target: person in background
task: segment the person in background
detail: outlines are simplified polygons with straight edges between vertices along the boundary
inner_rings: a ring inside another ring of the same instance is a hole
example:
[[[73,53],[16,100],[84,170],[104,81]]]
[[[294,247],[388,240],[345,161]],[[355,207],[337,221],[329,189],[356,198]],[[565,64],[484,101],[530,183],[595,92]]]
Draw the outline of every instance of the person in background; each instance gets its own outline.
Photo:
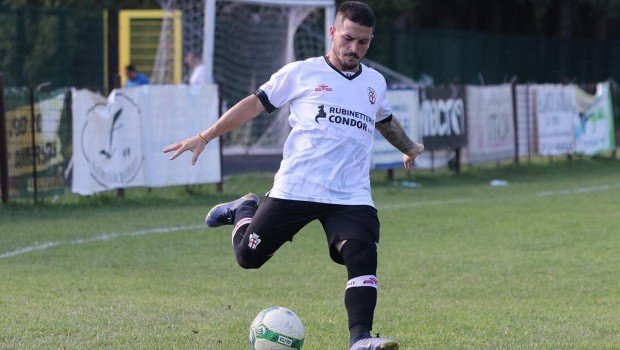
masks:
[[[127,79],[124,86],[125,88],[138,86],[142,85],[146,85],[150,83],[149,79],[146,75],[142,73],[137,71],[134,65],[130,64],[130,65],[125,66],[125,74]]]
[[[197,54],[191,51],[186,54],[184,61],[190,69],[190,75],[188,81],[188,85],[205,85],[205,76],[204,65],[201,57]]]
[[[330,33],[332,48],[326,55],[288,64],[275,73],[253,94],[245,98],[223,114],[214,125],[194,136],[165,147],[163,153],[172,152],[171,161],[187,150],[192,153],[193,165],[208,142],[251,120],[264,111],[270,112],[290,102],[289,124],[293,127],[284,145],[283,158],[272,188],[259,207],[259,196],[251,193],[231,202],[219,204],[209,211],[205,220],[208,227],[232,225],[232,244],[238,264],[244,269],[257,269],[269,260],[283,244],[291,240],[306,225],[316,220],[322,224],[328,244],[329,255],[334,262],[346,267],[348,277],[344,287],[344,302],[348,318],[349,350],[399,350],[399,342],[394,339],[371,336],[378,289],[377,267],[380,230],[378,215],[371,196],[370,163],[374,133],[378,132],[403,154],[404,169],[409,171],[418,155],[423,152],[424,146],[411,140],[393,114],[387,98],[387,83],[381,74],[360,62],[367,52],[374,33],[376,18],[370,7],[358,1],[345,1],[340,6]],[[334,344],[330,349],[342,348]]]

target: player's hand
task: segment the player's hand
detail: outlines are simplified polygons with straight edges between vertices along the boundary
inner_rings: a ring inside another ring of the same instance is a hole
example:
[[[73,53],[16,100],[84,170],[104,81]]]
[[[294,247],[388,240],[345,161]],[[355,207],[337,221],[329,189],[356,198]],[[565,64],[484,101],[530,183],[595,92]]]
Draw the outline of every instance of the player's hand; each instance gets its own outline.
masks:
[[[413,164],[418,155],[422,153],[424,150],[424,145],[419,143],[414,143],[414,147],[407,153],[403,155],[403,160],[405,171],[409,172],[410,171]]]
[[[175,151],[169,159],[173,160],[186,151],[190,150],[193,154],[192,159],[192,165],[195,165],[199,156],[206,146],[205,142],[201,140],[198,136],[193,136],[195,137],[188,138],[182,141],[177,142],[168,146],[163,149],[163,153],[167,153]]]

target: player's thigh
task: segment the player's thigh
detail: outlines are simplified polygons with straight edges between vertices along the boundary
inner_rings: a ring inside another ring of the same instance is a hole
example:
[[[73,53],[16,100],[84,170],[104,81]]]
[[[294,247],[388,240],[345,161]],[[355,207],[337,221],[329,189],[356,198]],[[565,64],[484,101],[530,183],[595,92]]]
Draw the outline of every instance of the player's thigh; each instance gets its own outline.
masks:
[[[270,254],[274,252],[287,241],[292,241],[293,238],[305,225],[318,218],[320,206],[315,203],[289,200],[267,197],[264,202],[260,205],[249,226],[246,232],[253,234],[255,238],[260,240],[260,244],[255,249]]]
[[[328,240],[331,259],[338,263],[343,263],[341,258],[335,246],[339,242],[345,240],[357,240],[374,247],[378,246],[380,235],[380,225],[376,209],[374,207],[365,205],[355,205],[351,206],[348,205],[344,206],[338,206],[327,215],[321,218],[321,222],[324,228]]]

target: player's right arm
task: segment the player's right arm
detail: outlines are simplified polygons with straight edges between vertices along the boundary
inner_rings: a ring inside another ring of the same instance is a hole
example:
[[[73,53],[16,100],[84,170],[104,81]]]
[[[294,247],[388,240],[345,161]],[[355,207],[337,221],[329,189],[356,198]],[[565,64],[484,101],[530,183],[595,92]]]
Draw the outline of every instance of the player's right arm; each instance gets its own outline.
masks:
[[[257,116],[266,109],[256,95],[250,95],[239,102],[227,111],[219,118],[217,122],[207,129],[201,132],[197,135],[172,144],[164,148],[162,152],[166,153],[174,151],[173,155],[168,159],[172,160],[176,158],[181,154],[188,150],[193,153],[192,160],[192,165],[195,164],[200,154],[205,148],[207,142],[235,129],[236,128]]]

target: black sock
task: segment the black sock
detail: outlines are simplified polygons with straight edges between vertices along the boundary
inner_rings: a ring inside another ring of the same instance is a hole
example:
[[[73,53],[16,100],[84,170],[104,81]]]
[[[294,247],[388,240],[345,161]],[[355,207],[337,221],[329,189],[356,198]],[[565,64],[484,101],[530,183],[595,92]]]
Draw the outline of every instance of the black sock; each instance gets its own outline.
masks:
[[[370,337],[370,332],[372,328],[374,312],[377,298],[377,289],[369,287],[358,287],[354,288],[350,288],[345,291],[345,304],[348,316],[351,346],[357,340]]]
[[[349,322],[349,327],[351,344],[360,339],[369,337],[372,328],[375,308],[377,301],[377,290],[376,286],[354,286],[346,288],[344,299]],[[362,277],[375,277],[377,268],[377,253],[376,248],[368,245],[363,242],[355,240],[348,240],[341,248],[340,253],[346,265],[349,281]]]

